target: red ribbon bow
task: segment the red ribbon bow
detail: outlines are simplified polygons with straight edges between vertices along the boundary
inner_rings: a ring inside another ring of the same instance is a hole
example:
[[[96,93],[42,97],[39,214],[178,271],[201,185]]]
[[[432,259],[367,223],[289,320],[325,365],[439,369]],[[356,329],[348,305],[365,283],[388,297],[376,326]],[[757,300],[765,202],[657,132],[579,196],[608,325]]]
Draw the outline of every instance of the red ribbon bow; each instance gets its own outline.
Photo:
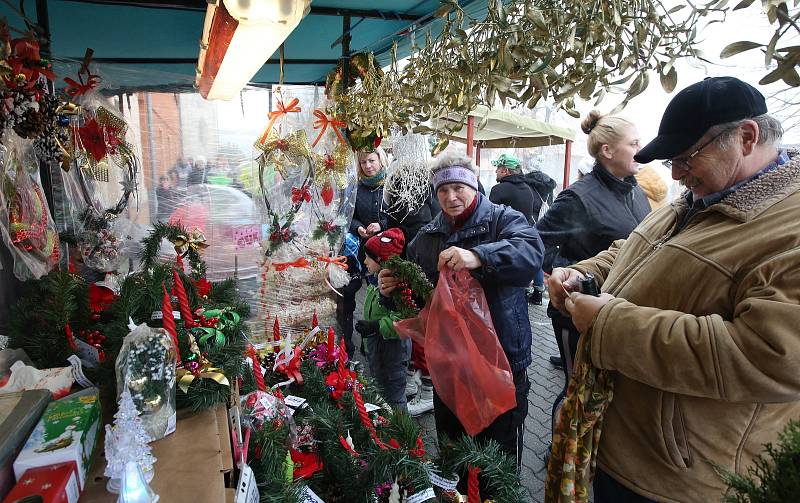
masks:
[[[332,265],[338,266],[345,270],[348,270],[347,258],[344,256],[329,257],[319,256],[318,255],[317,260],[326,264],[326,268]]]
[[[278,263],[274,263],[272,264],[274,268],[277,272],[283,271],[291,267],[310,269],[312,269],[308,261],[305,257],[301,257],[296,260],[292,262]]]
[[[307,185],[305,185],[300,188],[294,187],[291,190],[291,199],[293,204],[297,204],[304,200],[306,202],[310,202],[312,197],[309,189]]]
[[[329,125],[332,126],[335,133],[342,145],[346,145],[346,143],[338,128],[345,128],[346,124],[343,122],[334,118],[328,118],[322,110],[318,109],[314,109],[313,115],[318,118],[313,124],[314,129],[322,128],[312,145],[312,147],[316,146],[326,131]]]
[[[97,87],[101,80],[100,75],[89,74],[85,82],[83,76],[79,74],[78,77],[79,81],[75,81],[74,79],[67,77],[63,79],[67,84],[66,93],[71,97],[81,96]]]
[[[116,296],[112,290],[106,287],[96,285],[93,283],[88,286],[88,301],[91,312],[97,314],[103,312],[107,307],[113,303],[116,298]]]
[[[301,108],[297,106],[299,103],[299,98],[295,98],[290,101],[288,106],[285,106],[281,99],[277,99],[277,110],[269,112],[269,121],[265,131],[259,140],[259,144],[263,145],[266,141],[269,134],[276,120],[282,116],[291,113],[297,113],[301,112]]]
[[[279,364],[276,369],[278,371],[295,380],[298,385],[303,385],[303,377],[300,371],[300,353],[292,350],[294,354],[288,364]]]

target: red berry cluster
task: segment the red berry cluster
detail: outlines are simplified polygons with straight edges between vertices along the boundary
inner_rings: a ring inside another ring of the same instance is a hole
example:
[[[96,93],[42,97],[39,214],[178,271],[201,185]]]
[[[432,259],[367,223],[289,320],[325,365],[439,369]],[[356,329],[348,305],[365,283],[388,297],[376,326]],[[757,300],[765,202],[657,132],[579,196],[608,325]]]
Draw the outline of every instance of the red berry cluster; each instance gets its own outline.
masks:
[[[417,307],[412,297],[412,290],[406,282],[400,282],[397,286],[400,293],[401,299],[405,305],[415,310]]]
[[[103,344],[106,340],[106,336],[105,336],[98,330],[88,330],[84,329],[80,330],[78,334],[81,339],[85,341],[92,346],[98,349],[101,349]]]
[[[204,314],[199,314],[199,320],[198,325],[202,327],[216,328],[217,323],[219,322],[219,318],[217,317],[206,318]]]

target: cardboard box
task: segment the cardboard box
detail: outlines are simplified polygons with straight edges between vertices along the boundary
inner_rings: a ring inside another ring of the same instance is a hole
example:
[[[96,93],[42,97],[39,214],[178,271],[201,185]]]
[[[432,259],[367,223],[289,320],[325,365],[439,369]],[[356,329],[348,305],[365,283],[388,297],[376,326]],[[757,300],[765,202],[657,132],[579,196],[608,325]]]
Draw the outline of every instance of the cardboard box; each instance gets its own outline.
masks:
[[[31,497],[42,497],[42,503],[77,503],[80,495],[78,486],[77,467],[76,462],[68,462],[59,464],[28,469],[19,481],[3,501],[3,503],[21,503]]]
[[[13,462],[25,442],[42,415],[47,405],[51,400],[51,393],[46,390],[32,390],[22,392],[4,393],[0,394],[0,498],[5,497],[14,485],[15,481],[13,469]]]
[[[76,463],[80,489],[84,487],[86,474],[97,437],[97,431],[99,427],[100,411],[98,395],[96,389],[95,392],[75,394],[50,403],[14,463],[14,473],[18,480],[29,469],[37,467],[72,461]]]

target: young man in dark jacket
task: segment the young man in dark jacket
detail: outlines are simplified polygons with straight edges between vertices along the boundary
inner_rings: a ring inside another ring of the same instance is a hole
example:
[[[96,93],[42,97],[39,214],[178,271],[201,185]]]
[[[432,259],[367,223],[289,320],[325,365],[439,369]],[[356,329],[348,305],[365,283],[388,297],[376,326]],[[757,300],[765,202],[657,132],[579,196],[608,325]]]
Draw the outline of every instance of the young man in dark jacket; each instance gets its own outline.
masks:
[[[535,196],[523,177],[520,161],[514,156],[503,154],[492,164],[496,167],[496,179],[498,183],[492,188],[489,197],[490,201],[496,204],[503,204],[512,208],[523,214],[530,224],[534,224],[534,200]]]

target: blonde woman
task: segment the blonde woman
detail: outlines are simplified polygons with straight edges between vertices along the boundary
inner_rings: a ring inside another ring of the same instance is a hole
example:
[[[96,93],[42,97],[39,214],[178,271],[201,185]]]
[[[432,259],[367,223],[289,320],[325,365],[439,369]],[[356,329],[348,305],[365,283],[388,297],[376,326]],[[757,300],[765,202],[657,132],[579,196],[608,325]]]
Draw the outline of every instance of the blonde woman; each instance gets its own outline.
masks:
[[[639,134],[634,124],[624,118],[602,114],[594,109],[582,122],[581,128],[588,135],[587,144],[588,152],[595,160],[592,170],[560,193],[546,214],[536,225],[546,249],[544,270],[549,273],[554,267],[564,267],[596,255],[610,246],[614,240],[626,238],[651,210],[647,197],[634,177],[639,168],[633,156],[640,150]],[[561,356],[549,358],[555,366],[571,365],[580,335],[566,316],[562,316],[556,309],[549,305],[548,312],[553,324]],[[564,337],[564,330],[569,331],[569,337]]]

